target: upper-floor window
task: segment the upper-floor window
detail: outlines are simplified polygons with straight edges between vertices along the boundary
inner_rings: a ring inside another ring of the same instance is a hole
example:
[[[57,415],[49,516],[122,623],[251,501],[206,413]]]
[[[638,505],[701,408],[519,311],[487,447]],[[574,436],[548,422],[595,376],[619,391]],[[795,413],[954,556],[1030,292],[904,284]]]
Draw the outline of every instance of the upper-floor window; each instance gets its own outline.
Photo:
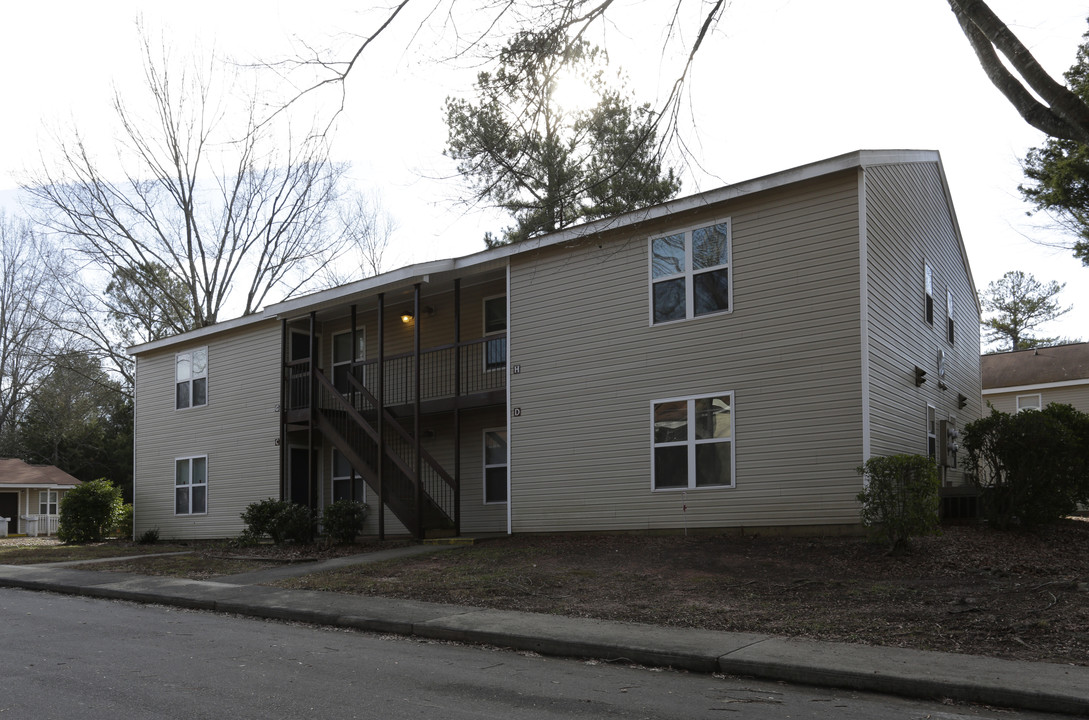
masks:
[[[926,322],[932,325],[933,321],[934,304],[933,297],[933,280],[931,268],[929,264],[924,264],[924,271],[925,301],[925,316]]]
[[[951,291],[947,290],[947,338],[950,343],[954,343],[954,310],[953,297]]]
[[[728,392],[709,396],[665,400],[652,403],[653,489],[691,489],[705,487],[733,487],[733,394]]]
[[[483,305],[483,328],[485,336],[507,332],[507,299],[505,295],[484,298]],[[485,369],[490,370],[499,369],[506,366],[507,352],[507,344],[506,337],[487,341],[485,348]]]
[[[175,364],[176,372],[176,409],[181,409],[207,405],[207,348],[199,348],[176,354]]]
[[[1030,409],[1039,411],[1042,407],[1042,399],[1041,394],[1028,394],[1026,395],[1020,395],[1016,396],[1016,408],[1017,412]]]
[[[361,362],[365,360],[365,329],[360,328],[356,330],[356,347],[353,359],[352,346],[352,331],[333,335],[333,379],[335,388],[343,394],[350,390],[348,378],[352,362]]]
[[[728,220],[650,239],[652,324],[663,323],[731,310],[732,277],[731,252],[731,226]]]

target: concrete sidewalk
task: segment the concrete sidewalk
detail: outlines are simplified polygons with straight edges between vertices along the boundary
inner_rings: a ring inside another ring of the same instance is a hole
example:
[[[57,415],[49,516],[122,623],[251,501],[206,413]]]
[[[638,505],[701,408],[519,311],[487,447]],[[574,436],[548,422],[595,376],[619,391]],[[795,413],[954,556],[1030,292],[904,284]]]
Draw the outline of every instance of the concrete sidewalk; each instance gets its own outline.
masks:
[[[1089,667],[999,660],[977,656],[779,638],[766,635],[695,630],[312,591],[282,589],[252,584],[317,571],[332,563],[338,566],[389,559],[392,555],[436,551],[437,547],[410,547],[205,581],[93,571],[53,565],[19,566],[0,565],[0,586],[169,605],[187,608],[472,643],[482,643],[558,656],[586,657],[703,672],[713,672],[930,699],[946,698],[1006,707],[1089,716]]]

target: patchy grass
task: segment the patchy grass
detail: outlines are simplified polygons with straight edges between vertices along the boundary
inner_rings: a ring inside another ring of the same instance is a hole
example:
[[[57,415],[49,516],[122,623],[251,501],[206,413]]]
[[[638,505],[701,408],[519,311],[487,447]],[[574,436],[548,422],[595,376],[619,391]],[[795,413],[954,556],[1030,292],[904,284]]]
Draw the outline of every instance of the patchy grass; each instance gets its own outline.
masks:
[[[1069,521],[1033,534],[999,532],[980,526],[948,526],[943,536],[915,540],[912,552],[896,557],[887,556],[883,547],[852,537],[806,538],[717,536],[661,537],[594,535],[512,536],[445,552],[283,580],[278,586],[657,624],[978,654],[998,657],[1089,665],[1089,522]]]
[[[21,565],[95,559],[154,553],[171,552],[192,549],[187,546],[166,543],[151,545],[139,545],[129,541],[117,540],[77,545],[65,544],[54,538],[31,538],[0,538],[0,564]]]

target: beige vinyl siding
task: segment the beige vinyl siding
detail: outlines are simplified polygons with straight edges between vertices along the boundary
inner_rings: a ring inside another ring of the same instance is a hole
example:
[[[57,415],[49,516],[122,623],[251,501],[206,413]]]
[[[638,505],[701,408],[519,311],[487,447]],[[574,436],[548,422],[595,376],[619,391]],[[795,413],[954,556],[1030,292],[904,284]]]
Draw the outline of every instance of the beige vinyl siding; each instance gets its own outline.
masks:
[[[1003,413],[1017,413],[1016,396],[1040,394],[1042,408],[1052,403],[1067,404],[1082,412],[1089,412],[1089,379],[1084,384],[1059,387],[1020,390],[1012,392],[988,392],[982,396],[986,412],[992,407]]]
[[[522,370],[511,377],[511,433],[512,530],[517,532],[799,525],[856,523],[862,440],[857,174],[850,171],[718,205],[642,232],[602,237],[579,245],[513,256],[511,270],[511,362]],[[651,405],[654,400],[734,392],[735,487],[678,491],[651,491]],[[733,312],[651,327],[647,239],[652,235],[728,218],[732,221]]]
[[[975,291],[963,259],[940,170],[936,162],[867,167],[864,171],[869,343],[868,341],[871,456],[881,456],[899,453],[927,454],[926,405],[935,406],[938,420],[953,417],[960,428],[980,415],[979,318],[974,300]],[[924,265],[928,262],[933,272],[934,324],[926,323],[924,311]],[[955,332],[954,343],[948,343],[946,331],[946,289],[953,290]],[[937,362],[939,350],[944,351],[946,367],[945,390],[940,389]],[[916,388],[914,378],[915,365],[926,371],[926,383]],[[963,482],[962,470],[949,470],[946,484]],[[958,393],[968,397],[964,410],[958,407]]]
[[[239,515],[251,501],[279,496],[279,416],[277,409],[280,399],[280,324],[270,320],[138,356],[136,385],[135,526],[137,534],[156,527],[164,538],[217,538],[237,535],[244,528]],[[204,346],[208,348],[208,405],[175,411],[174,359],[177,352]],[[207,455],[207,515],[174,515],[174,474],[176,458]]]

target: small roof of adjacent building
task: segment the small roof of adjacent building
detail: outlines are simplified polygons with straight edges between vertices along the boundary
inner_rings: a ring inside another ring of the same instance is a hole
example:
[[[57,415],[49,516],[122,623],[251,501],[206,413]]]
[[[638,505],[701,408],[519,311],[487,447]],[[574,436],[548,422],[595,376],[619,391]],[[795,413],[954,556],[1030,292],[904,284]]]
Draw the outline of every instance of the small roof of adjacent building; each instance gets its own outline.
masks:
[[[1064,383],[1089,380],[1089,343],[1070,344],[986,355],[981,356],[982,389],[1014,388],[1055,383]]]
[[[70,487],[80,484],[80,480],[54,466],[48,465],[31,465],[19,459],[11,458],[0,458],[0,485],[9,486],[29,486]]]

